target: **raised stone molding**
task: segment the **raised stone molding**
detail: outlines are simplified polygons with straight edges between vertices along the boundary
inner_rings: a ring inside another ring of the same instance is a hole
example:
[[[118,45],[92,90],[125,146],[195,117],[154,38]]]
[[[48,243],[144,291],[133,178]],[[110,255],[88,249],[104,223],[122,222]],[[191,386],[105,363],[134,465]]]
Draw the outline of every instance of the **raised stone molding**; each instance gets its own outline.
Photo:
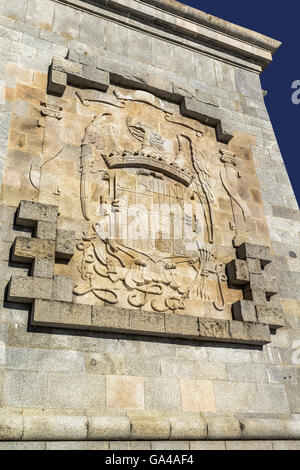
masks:
[[[222,112],[219,108],[207,103],[201,102],[195,99],[184,96],[180,104],[180,108],[182,115],[198,120],[204,124],[210,125],[216,128],[216,137],[219,142],[227,143],[232,139],[233,135],[233,129],[232,125],[228,122]]]
[[[221,416],[216,415],[204,416],[199,413],[191,413],[184,415],[168,413],[164,416],[160,416],[149,413],[139,413],[125,415],[95,414],[91,415],[77,414],[68,415],[58,409],[52,414],[48,411],[37,412],[27,409],[22,410],[1,410],[0,415],[0,441],[41,441],[46,440],[77,441],[134,440],[164,440],[168,441],[189,440],[201,440],[205,441],[224,440],[256,440],[273,439],[300,439],[300,420],[282,417],[278,418],[264,416],[252,417],[237,417],[233,415]]]
[[[197,9],[183,5],[176,1],[152,0],[97,0],[92,3],[80,0],[61,0],[62,2],[93,13],[103,15],[105,6],[105,16],[115,21],[115,15],[121,11],[126,14],[126,22],[131,22],[135,26],[135,19],[142,19],[147,21],[146,27],[153,25],[157,35],[163,34],[157,29],[157,25],[162,25],[167,32],[175,35],[180,42],[184,42],[183,36],[189,38],[210,47],[210,55],[218,56],[218,49],[229,53],[233,58],[232,53],[238,57],[241,57],[247,61],[250,68],[253,63],[259,64],[262,70],[272,61],[272,54],[282,45],[279,41],[207,14]],[[121,15],[117,18],[120,22],[124,21]]]
[[[179,87],[176,83],[154,76],[144,73],[137,74],[125,67],[116,66],[112,63],[100,65],[103,69],[102,71],[94,65],[87,65],[58,57],[53,57],[52,63],[49,70],[48,86],[47,93],[62,96],[68,84],[85,88],[89,88],[106,92],[110,83],[117,84],[128,87],[148,91],[162,98],[171,100],[180,104],[180,110],[182,115],[197,120],[202,123],[216,128],[216,136],[217,140],[224,143],[228,143],[233,138],[233,129],[231,124],[218,106],[199,100],[192,96],[187,96],[187,91]],[[77,54],[76,58],[81,58]],[[72,53],[68,56],[73,57]]]
[[[143,312],[115,307],[93,306],[63,302],[50,301],[44,298],[35,300],[33,309],[31,323],[36,326],[46,326],[117,333],[187,339],[197,341],[207,341],[241,343],[253,345],[263,345],[269,343],[271,339],[268,326],[239,321],[216,320],[193,316],[147,312]]]
[[[17,212],[16,223],[19,225],[33,228],[33,238],[16,237],[12,249],[12,261],[16,262],[31,263],[31,276],[23,276],[13,275],[10,280],[9,284],[7,297],[8,301],[27,303],[31,303],[36,299],[45,299],[61,301],[72,301],[73,280],[62,276],[54,276],[54,265],[56,259],[62,259],[67,261],[72,257],[75,247],[75,235],[73,231],[63,230],[57,230],[58,207],[53,205],[48,205],[30,201],[21,201]]]
[[[73,231],[57,230],[58,207],[29,201],[21,201],[17,213],[17,224],[34,228],[34,238],[16,237],[12,250],[12,261],[32,264],[31,276],[12,276],[9,283],[7,301],[33,304],[31,319],[32,325],[131,334],[187,339],[197,341],[207,341],[241,343],[252,345],[264,345],[271,341],[269,328],[278,328],[284,325],[284,318],[281,309],[273,307],[267,299],[276,293],[276,280],[262,269],[271,262],[270,248],[263,246],[246,243],[237,248],[237,259],[232,260],[227,267],[229,283],[234,286],[243,286],[245,299],[233,304],[233,320],[217,320],[194,316],[139,311],[109,306],[93,306],[73,302],[73,280],[67,277],[54,275],[54,265],[56,259],[70,260],[74,252],[75,236]]]
[[[271,303],[271,298],[278,293],[278,289],[276,277],[272,271],[266,271],[263,269],[273,261],[269,247],[248,243],[244,243],[237,248],[237,259],[231,261],[227,266],[228,279],[230,284],[237,286],[243,286],[244,300],[237,302],[233,304],[233,316],[235,320],[258,323],[268,325],[273,329],[281,328],[285,326],[284,316],[280,304],[275,302]]]

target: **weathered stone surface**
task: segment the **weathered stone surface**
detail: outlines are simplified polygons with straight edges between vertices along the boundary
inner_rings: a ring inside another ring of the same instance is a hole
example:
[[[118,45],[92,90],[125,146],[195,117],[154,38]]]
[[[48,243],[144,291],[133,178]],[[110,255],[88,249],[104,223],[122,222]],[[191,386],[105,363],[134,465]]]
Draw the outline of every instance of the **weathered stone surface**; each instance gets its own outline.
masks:
[[[237,260],[232,260],[227,266],[227,270],[228,278],[229,282],[234,285],[243,285],[248,283],[250,279],[249,278],[249,274],[247,261],[235,259]]]
[[[208,124],[216,128],[216,133],[218,140],[228,143],[232,138],[232,128],[225,122],[224,118],[217,107],[211,105],[206,103],[201,102],[193,98],[188,97],[184,97],[180,105],[181,113],[186,116],[196,119],[205,124]],[[223,121],[220,120],[223,118]]]
[[[75,41],[72,41],[68,50],[67,59],[71,61],[87,65],[96,66],[97,62],[97,57],[98,49],[90,47],[86,44]]]
[[[230,337],[229,321],[215,320],[205,319],[199,318],[199,334],[202,339],[211,338],[220,338],[227,341]]]
[[[178,450],[180,451],[189,450],[189,442],[187,441],[165,441],[161,440],[163,441],[153,441],[151,442],[151,446],[152,450],[157,451],[157,450],[167,451],[174,450],[172,451]]]
[[[151,441],[113,441],[109,443],[109,449],[112,450],[151,450]]]
[[[88,419],[88,432],[87,439],[91,440],[116,439],[130,439],[130,433],[131,424],[129,418],[125,416],[89,416]]]
[[[110,410],[144,410],[145,405],[144,402],[144,379],[141,377],[119,376],[106,376],[106,407]]]
[[[269,382],[268,372],[266,368],[265,364],[261,364],[251,363],[247,364],[246,368],[244,364],[231,363],[227,363],[226,366],[228,377],[229,380],[235,382]]]
[[[46,240],[36,239],[21,237],[17,237],[14,243],[12,251],[12,260],[19,262],[32,262],[35,258],[53,260],[54,263],[55,245],[53,240]]]
[[[237,248],[237,253],[239,258],[242,259],[250,258],[259,259],[263,267],[272,261],[272,258],[270,252],[270,248],[266,246],[263,246],[251,243],[243,243],[245,244],[241,245]]]
[[[44,444],[45,450],[49,451],[53,450],[68,451],[74,451],[79,450],[86,451],[84,450],[93,451],[98,451],[109,450],[109,442],[105,441],[96,442],[90,441],[59,441],[53,442],[46,441]]]
[[[168,418],[164,418],[145,415],[147,416],[141,417],[132,417],[130,421],[131,423],[131,439],[137,439],[142,437],[146,440],[159,439],[169,439],[170,433],[170,422]]]
[[[290,451],[295,451],[300,450],[300,442],[297,440],[283,440],[279,441],[273,441],[272,443],[273,447],[273,450]]]
[[[32,451],[39,450],[46,450],[46,442],[38,442],[26,441],[28,442],[20,441],[12,441],[8,442],[2,441],[4,442],[0,442],[0,450],[11,450],[15,451],[32,450]]]
[[[23,416],[21,412],[16,412],[3,409],[0,412],[0,440],[12,440],[10,441],[19,440],[22,438],[23,428]]]
[[[161,98],[168,99],[170,99],[173,93],[173,90],[172,83],[168,78],[167,74],[163,75],[154,74],[150,74],[150,75],[147,81],[147,86],[146,90],[150,93],[152,93],[157,96]]]
[[[236,302],[232,305],[233,319],[241,322],[243,321],[246,322],[253,322],[253,323],[257,322],[257,318],[256,313],[255,306],[253,302],[249,300],[242,300],[240,301]]]
[[[245,441],[241,441],[243,440],[239,441],[229,441],[225,443],[226,447],[226,450],[233,451],[248,451],[252,450],[261,451],[271,451],[273,450],[272,441],[261,440]]]
[[[193,416],[189,417],[170,417],[170,428],[171,430],[170,439],[175,440],[181,439],[182,440],[199,439],[203,438],[204,440],[207,436],[207,424],[206,420],[201,416]]]
[[[120,354],[96,353],[91,353],[86,355],[86,372],[88,373],[106,375],[123,375],[121,374],[137,376],[142,374],[140,373],[130,372],[125,366],[125,358]]]
[[[289,413],[289,405],[286,392],[284,385],[280,384],[276,384],[258,383],[257,386],[258,395],[257,400],[257,409],[262,413]]]
[[[104,306],[105,307],[97,306],[93,306],[92,311],[92,325],[96,328],[98,327],[102,329],[117,329],[121,330],[129,328],[129,318],[130,312],[126,309],[119,309],[117,310],[113,308]]]
[[[274,273],[270,272],[265,272],[264,270],[263,275],[263,283],[266,294],[270,297],[278,293],[278,286],[276,277]]]
[[[300,386],[299,384],[297,385],[288,385],[286,388],[292,413],[297,413],[297,415],[300,414]],[[299,421],[298,424],[299,426]]]
[[[36,234],[35,234],[38,239],[51,240],[55,240],[56,238],[56,224],[52,222],[38,221],[37,223],[36,230]]]
[[[261,283],[261,288],[251,288],[248,284],[244,290],[244,296],[245,300],[250,300],[254,302],[254,304],[264,304],[267,302],[267,298],[266,293],[264,289],[263,283]],[[260,276],[261,280],[262,282],[262,276]]]
[[[173,315],[167,314],[169,315],[165,315],[165,330],[167,334],[175,334],[179,336],[181,335],[192,336],[199,336],[199,328],[198,319],[194,317],[190,317],[178,315]]]
[[[224,416],[206,416],[205,418],[207,425],[207,438],[211,440],[218,440],[218,439],[222,440],[226,434],[227,439],[232,439],[237,440],[241,438],[241,428],[239,420],[237,418]]]
[[[73,327],[86,326],[91,325],[91,307],[87,305],[67,303],[68,302],[57,302],[51,301],[35,300],[33,309],[32,324],[39,325],[46,324],[61,327],[59,326],[69,325]]]
[[[210,381],[205,381],[185,379],[181,379],[180,381],[182,408],[184,412],[212,412],[216,411],[215,398],[214,399],[213,383]]]
[[[23,200],[20,203],[17,213],[17,217],[16,221],[18,225],[25,226],[35,226],[38,221],[53,223],[57,223],[58,211],[58,207],[53,205],[37,203],[37,202]]]
[[[260,418],[254,419],[249,418],[247,419],[240,419],[241,426],[242,432],[242,439],[263,439],[266,435],[270,439],[285,439],[289,437],[286,423],[284,420],[276,419],[258,419]]]
[[[263,405],[259,401],[259,396],[257,391],[256,384],[243,382],[234,382],[216,381],[214,384],[214,389],[216,401],[216,409],[220,412],[231,412],[235,413],[240,412],[251,413],[260,412]]]
[[[150,333],[152,332],[161,333],[165,333],[165,315],[163,314],[152,313],[142,312],[137,312],[131,311],[129,318],[129,329],[134,330],[140,332],[146,332]]]
[[[225,444],[227,444],[223,441],[191,441],[190,444],[190,450],[209,451],[227,450],[226,449]]]
[[[23,440],[51,440],[56,439],[67,440],[85,440],[87,436],[87,418],[83,416],[72,416],[46,415],[40,414],[42,415],[24,415],[24,429]]]
[[[32,273],[33,277],[39,277],[52,279],[52,278],[54,274],[54,263],[52,259],[45,259],[35,258],[33,261],[32,269]]]
[[[64,94],[67,84],[67,73],[66,73],[62,71],[55,70],[51,68],[50,70],[49,77],[48,86],[47,90],[49,94],[50,93],[60,96]]]
[[[73,279],[62,276],[54,276],[53,281],[53,286],[52,299],[55,301],[72,302],[73,296]]]
[[[261,274],[261,264],[259,259],[253,258],[247,258],[247,263],[248,269],[250,274]]]
[[[5,370],[4,385],[2,393],[2,401],[4,408],[9,407],[21,408],[34,407],[40,408],[46,400],[47,384],[47,373],[43,372],[18,370]]]
[[[292,413],[291,418],[287,419],[287,426],[288,432],[290,436],[293,436],[293,438],[299,440],[300,438],[300,423],[299,414],[293,414]]]
[[[238,342],[248,342],[252,344],[257,344],[257,345],[269,343],[271,338],[269,328],[265,325],[254,324],[249,322],[232,321],[230,324],[230,336],[233,341],[235,340]]]
[[[299,438],[299,388],[297,381],[299,310],[299,224],[297,206],[265,107],[258,76],[279,44],[262,36],[171,2],[155,1],[156,7],[138,2],[107,1],[103,17],[101,2],[84,9],[48,0],[14,0],[0,7],[1,77],[3,87],[0,124],[1,233],[0,248],[0,405],[12,415],[10,423],[0,416],[0,430],[12,449],[16,439],[25,439],[23,448],[51,448],[50,438],[57,446],[74,448],[115,449],[272,448]],[[107,224],[112,232],[114,223],[125,230],[124,196],[133,204],[143,204],[147,210],[126,216],[129,227],[120,237],[100,232]],[[181,233],[182,209],[186,203],[193,208],[184,221],[192,233],[192,243]],[[159,230],[148,216],[153,204],[163,205]],[[226,278],[225,267],[235,256],[234,248],[245,242],[232,266],[234,272]],[[45,257],[49,240],[56,245],[55,253]],[[18,236],[29,241],[15,241],[15,258],[11,258],[11,245]],[[111,169],[104,159],[105,154],[115,164]],[[249,279],[237,267],[249,268]],[[280,325],[286,329],[269,334]],[[22,200],[16,219],[14,212]],[[278,289],[273,278],[276,272]]]
[[[172,378],[158,377],[145,377],[144,381],[145,387],[145,406],[146,410],[164,410],[177,411],[181,409],[181,396],[180,387],[177,379]]]
[[[60,229],[56,231],[55,254],[58,259],[62,259],[69,260],[73,256],[75,249],[75,232],[72,230],[60,230]]]
[[[195,365],[194,361],[189,360],[185,358],[170,358],[166,357],[161,359],[161,364],[160,362],[161,370],[161,374],[166,377],[185,378],[195,378]]]
[[[108,72],[98,69],[94,66],[88,65],[83,65],[80,63],[57,57],[53,57],[48,85],[48,92],[62,96],[68,83],[78,86],[96,89],[106,91],[109,85],[109,76]]]
[[[98,90],[105,91],[109,88],[109,73],[107,72],[88,65],[82,65],[82,72],[78,75],[73,73],[69,74],[68,72],[68,82],[77,86],[96,89]]]
[[[26,366],[22,368],[27,368],[28,370],[44,372],[60,372],[77,373],[84,372],[85,364],[83,353],[73,350],[69,350],[67,354],[64,350],[56,350],[54,349],[46,350],[34,348],[29,348],[28,350],[24,349],[22,352],[26,359]]]
[[[53,283],[52,279],[42,278],[36,278],[17,276],[12,276],[8,288],[8,295],[7,297],[9,301],[17,302],[32,303],[36,299],[45,299],[50,300],[52,297],[52,289]]]
[[[256,305],[256,309],[257,317],[259,322],[264,324],[269,325],[273,328],[279,328],[285,326],[285,320],[281,309],[274,308],[270,306],[260,305]]]
[[[57,71],[66,73],[74,76],[81,75],[82,73],[83,66],[81,64],[70,61],[66,59],[62,59],[61,57],[55,56],[57,57],[53,57],[52,64],[52,69]]]
[[[264,279],[262,275],[260,274],[258,274],[250,273],[250,287],[252,292],[259,291],[260,289],[264,291],[265,291],[264,287]]]

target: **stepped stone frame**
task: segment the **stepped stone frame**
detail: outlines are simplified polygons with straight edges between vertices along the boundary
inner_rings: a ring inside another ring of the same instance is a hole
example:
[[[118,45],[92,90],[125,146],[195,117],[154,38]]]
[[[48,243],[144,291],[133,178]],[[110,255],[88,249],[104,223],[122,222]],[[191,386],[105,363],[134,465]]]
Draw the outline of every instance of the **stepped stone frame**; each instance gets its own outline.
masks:
[[[21,201],[16,218],[16,225],[34,227],[36,238],[16,237],[12,249],[12,261],[32,264],[32,277],[13,275],[9,281],[7,299],[11,302],[33,303],[31,318],[31,325],[85,329],[103,331],[182,338],[197,340],[209,340],[262,345],[271,341],[269,327],[275,329],[284,326],[284,320],[281,311],[268,306],[267,302],[256,305],[253,300],[243,300],[233,304],[233,321],[226,321],[209,319],[193,316],[147,312],[139,312],[112,307],[78,304],[72,303],[73,279],[54,275],[55,259],[70,260],[75,250],[75,231],[57,230],[58,207],[27,201]],[[277,294],[274,278],[261,275],[261,267],[271,262],[269,248],[251,244],[242,244],[237,250],[240,259],[232,260],[228,266],[229,281],[233,284],[247,286],[253,299],[258,293],[251,276],[259,277],[257,282],[264,296]],[[251,269],[252,261],[256,269]]]
[[[0,55],[4,64],[0,77],[2,88],[0,150],[1,217],[0,257],[1,281],[0,338],[0,449],[185,449],[300,449],[300,380],[299,340],[300,322],[299,211],[265,106],[259,75],[269,64],[280,42],[170,0],[14,0],[0,7]],[[136,240],[129,235],[103,236],[99,229],[115,220],[118,230],[126,213],[126,222],[142,218],[140,212],[131,214],[123,204],[126,197],[131,201],[142,201],[152,212],[154,201],[164,202],[164,211],[170,210],[170,219],[162,223],[153,240]],[[176,224],[180,226],[180,216],[192,230],[192,244],[187,246],[175,236]],[[193,211],[187,216],[182,214],[187,200]],[[175,199],[182,210],[179,215],[172,212]],[[171,238],[166,242],[163,236],[169,223]]]
[[[267,325],[274,329],[284,326],[284,319],[280,309],[268,305],[266,297],[277,294],[276,280],[273,275],[263,275],[262,268],[272,261],[269,247],[245,243],[237,248],[237,258],[228,264],[228,282],[236,286],[244,285],[244,296],[246,300],[236,302],[233,306],[233,321],[206,319],[184,315],[172,315],[147,312],[142,315],[138,312],[118,308],[110,309],[77,304],[72,304],[73,280],[59,276],[54,277],[55,291],[59,291],[59,298],[50,294],[48,272],[43,275],[33,268],[33,277],[45,277],[48,286],[45,289],[45,280],[37,279],[34,290],[28,278],[12,277],[8,291],[8,299],[14,303],[21,300],[34,303],[31,321],[33,325],[39,325],[76,328],[159,336],[181,337],[190,339],[241,342],[259,345],[267,344],[271,339]],[[229,124],[224,121],[218,108],[185,95],[185,91],[172,81],[166,82],[154,76],[135,76],[130,74],[131,70],[117,64],[110,70],[100,70],[90,65],[54,57],[49,70],[47,93],[63,97],[67,84],[90,90],[88,96],[91,101],[94,90],[107,91],[111,82],[150,92],[159,97],[179,102],[181,114],[192,118],[216,128],[216,140],[227,143],[234,137],[223,129],[230,129]],[[17,225],[36,225],[37,238],[52,237],[56,229],[51,225],[51,230],[46,234],[39,229],[41,224],[54,224],[52,218],[44,215],[53,212],[58,213],[58,208],[22,201],[19,207],[17,218]],[[12,260],[25,262],[29,260],[27,239],[16,238],[12,253]],[[35,267],[40,263],[39,258],[44,249],[47,257],[47,249],[38,247],[34,244],[29,250]],[[68,292],[61,294],[59,282],[68,287]],[[63,235],[67,239],[75,240],[75,233]],[[223,151],[221,160],[227,162],[229,156]],[[190,90],[191,96],[196,96],[196,90]],[[68,57],[73,57],[72,48],[68,53]],[[95,95],[95,99],[106,99]],[[27,298],[23,290],[29,293]],[[50,271],[54,273],[54,265]],[[49,115],[42,110],[42,114]],[[55,259],[52,254],[53,264]]]

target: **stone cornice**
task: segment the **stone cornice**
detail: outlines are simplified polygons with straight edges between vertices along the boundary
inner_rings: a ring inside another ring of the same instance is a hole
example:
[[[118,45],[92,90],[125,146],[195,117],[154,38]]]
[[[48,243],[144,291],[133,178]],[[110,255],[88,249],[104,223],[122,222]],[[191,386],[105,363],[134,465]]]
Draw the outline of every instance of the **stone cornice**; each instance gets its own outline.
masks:
[[[258,65],[263,70],[272,60],[272,54],[281,46],[280,42],[256,32],[210,15],[201,11],[182,4],[174,0],[95,0],[91,2],[87,0],[55,0],[61,3],[69,4],[82,10],[86,10],[98,15],[103,15],[115,21],[117,11],[121,12],[118,21],[123,22],[131,26],[131,21],[142,19],[147,21],[147,26],[152,24],[154,27],[163,26],[166,31],[176,36],[176,41],[185,44],[185,38],[189,38],[193,41],[201,42],[211,48],[210,54],[214,56],[214,49],[217,56],[221,50],[225,52],[234,60],[240,58]]]
[[[183,4],[175,0],[139,0],[143,3],[146,3],[184,18],[188,21],[193,21],[197,23],[219,31],[223,33],[241,40],[245,41],[274,53],[280,47],[281,42],[272,38],[219,18],[197,9]],[[117,4],[119,0],[115,0]]]

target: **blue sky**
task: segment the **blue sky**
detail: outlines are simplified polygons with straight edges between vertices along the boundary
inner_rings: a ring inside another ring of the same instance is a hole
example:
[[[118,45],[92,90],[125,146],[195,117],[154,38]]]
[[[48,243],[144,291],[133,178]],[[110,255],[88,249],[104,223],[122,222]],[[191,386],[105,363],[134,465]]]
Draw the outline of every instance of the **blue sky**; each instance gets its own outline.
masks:
[[[300,104],[296,105],[292,103],[291,97],[293,92],[292,83],[296,80],[300,80],[300,2],[287,0],[283,3],[266,0],[253,0],[249,2],[228,0],[224,1],[190,0],[181,0],[181,2],[226,20],[280,40],[283,44],[273,57],[273,63],[260,75],[263,89],[269,91],[265,100],[291,182],[299,204],[300,203]]]

